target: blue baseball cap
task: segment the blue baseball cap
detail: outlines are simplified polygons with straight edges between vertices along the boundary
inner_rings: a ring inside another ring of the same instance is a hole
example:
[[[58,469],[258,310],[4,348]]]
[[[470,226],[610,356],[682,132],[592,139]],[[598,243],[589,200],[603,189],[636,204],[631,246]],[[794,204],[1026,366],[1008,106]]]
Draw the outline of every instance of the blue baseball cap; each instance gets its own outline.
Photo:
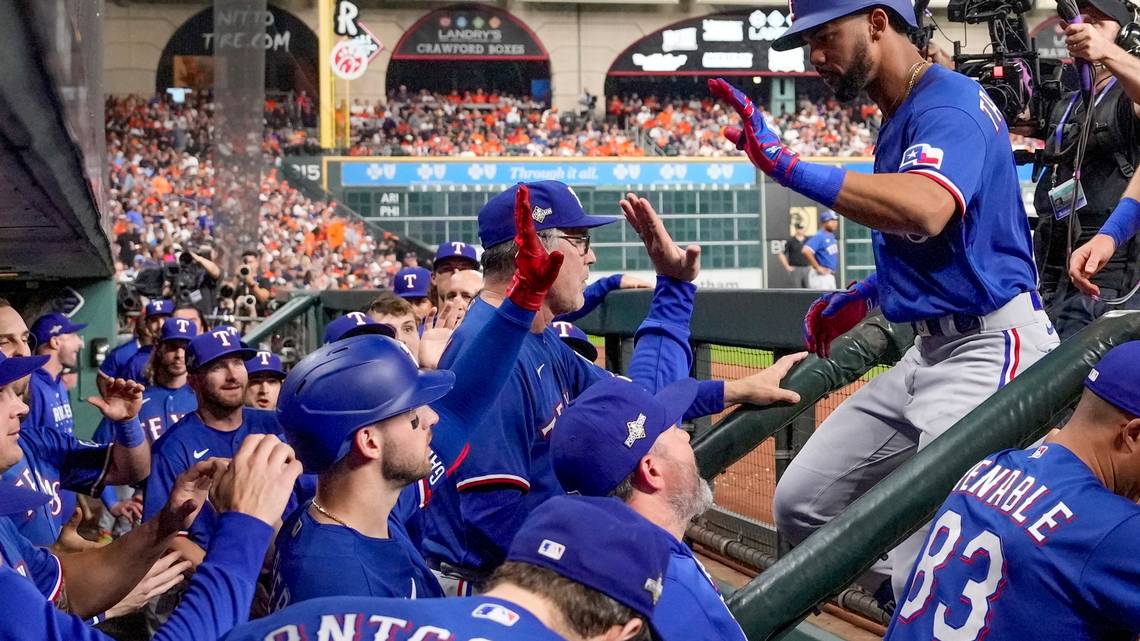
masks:
[[[1131,416],[1140,417],[1140,341],[1129,341],[1109,350],[1091,370],[1084,381],[1084,386],[1105,401]]]
[[[149,301],[145,308],[145,317],[148,318],[160,316],[171,316],[175,308],[174,301],[163,299]]]
[[[528,187],[533,219],[536,231],[557,228],[592,228],[616,222],[618,217],[588,215],[584,210],[578,197],[568,185],[558,181],[549,180],[518,184],[491,198],[478,214],[478,232],[482,247],[487,248],[514,239],[515,233],[514,215],[516,194],[520,185],[524,184]]]
[[[50,357],[46,355],[23,357],[7,357],[0,351],[0,386],[7,385],[28,375],[40,368],[48,361]]]
[[[234,356],[246,362],[256,354],[255,350],[244,345],[240,339],[240,335],[236,329],[229,326],[222,325],[194,338],[188,345],[186,358],[187,370],[195,371],[220,358]]]
[[[829,221],[838,220],[838,215],[832,210],[829,209],[822,212],[819,217],[819,222],[824,223]]]
[[[48,342],[52,337],[79,332],[88,325],[84,323],[72,323],[68,317],[58,312],[52,312],[36,318],[30,329],[30,333],[36,345],[42,345]]]
[[[617,499],[611,498],[557,496],[542,503],[531,512],[514,538],[507,555],[507,560],[543,567],[570,580],[602,593],[645,617],[647,625],[653,628],[652,613],[661,595],[664,574],[671,554],[671,545],[663,531]]]
[[[566,321],[556,321],[551,323],[551,327],[558,334],[560,339],[574,350],[574,351],[592,362],[596,360],[598,355],[598,350],[589,340],[585,332],[571,323]]]
[[[478,268],[479,264],[476,250],[474,246],[460,241],[450,241],[439,244],[433,262],[433,267],[446,259],[456,258],[466,260],[473,264],[473,268]]]
[[[560,417],[551,439],[554,470],[565,491],[586,496],[607,496],[636,469],[639,462],[649,451],[660,435],[680,421],[696,396],[698,383],[690,378],[678,381],[652,394],[636,383],[622,377],[613,377],[595,383],[569,405]]]
[[[178,318],[169,318],[163,324],[160,335],[160,342],[175,341],[191,341],[198,336],[198,329],[196,323],[188,319]]]
[[[771,49],[778,51],[785,51],[805,46],[803,35],[829,22],[873,7],[880,6],[892,10],[905,20],[910,27],[918,28],[913,0],[790,0],[789,5],[791,27],[771,44]]]
[[[426,268],[418,267],[407,267],[397,272],[394,282],[394,290],[397,295],[404,298],[420,298],[429,296],[430,286],[430,273]]]
[[[324,336],[324,344],[328,344],[348,337],[366,334],[377,334],[393,338],[395,337],[395,330],[390,325],[379,323],[364,313],[356,311],[348,313],[332,321],[326,328]]]
[[[257,351],[253,357],[246,361],[246,368],[248,376],[251,377],[257,374],[266,374],[271,375],[283,380],[286,376],[281,359],[278,355],[268,351]]]

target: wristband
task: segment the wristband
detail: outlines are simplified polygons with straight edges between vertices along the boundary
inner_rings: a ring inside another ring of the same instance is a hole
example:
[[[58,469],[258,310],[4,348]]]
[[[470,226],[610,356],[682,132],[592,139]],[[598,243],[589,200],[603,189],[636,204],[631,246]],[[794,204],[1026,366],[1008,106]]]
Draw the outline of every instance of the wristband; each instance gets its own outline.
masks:
[[[145,434],[137,417],[125,421],[112,423],[115,443],[129,449],[139,446],[145,442]]]
[[[829,208],[833,207],[843,186],[846,170],[835,166],[800,161],[792,169],[791,175],[783,185]]]
[[[1099,232],[1112,238],[1118,248],[1134,236],[1140,229],[1140,202],[1132,198],[1125,198],[1121,200]]]

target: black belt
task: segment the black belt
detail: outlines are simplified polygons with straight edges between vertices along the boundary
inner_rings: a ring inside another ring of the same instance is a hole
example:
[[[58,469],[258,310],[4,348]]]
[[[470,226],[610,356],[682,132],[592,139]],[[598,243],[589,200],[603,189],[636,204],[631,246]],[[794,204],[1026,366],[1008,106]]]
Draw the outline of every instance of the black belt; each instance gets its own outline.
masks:
[[[969,335],[981,331],[983,317],[956,313],[949,316],[949,322],[956,335]],[[913,321],[912,326],[916,333],[925,336],[942,337],[946,335],[942,327],[941,321],[944,317]],[[1030,292],[1032,308],[1037,311],[1041,311],[1043,307],[1037,291]]]
[[[426,559],[430,568],[446,576],[459,579],[470,583],[478,589],[490,578],[491,573],[480,569],[454,565],[448,562],[432,558]]]

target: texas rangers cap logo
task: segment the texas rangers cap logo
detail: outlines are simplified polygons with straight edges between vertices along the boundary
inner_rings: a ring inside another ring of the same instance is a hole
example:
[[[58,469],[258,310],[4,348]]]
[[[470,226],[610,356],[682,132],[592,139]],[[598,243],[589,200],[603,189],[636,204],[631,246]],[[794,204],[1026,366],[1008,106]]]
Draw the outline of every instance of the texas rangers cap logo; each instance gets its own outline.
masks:
[[[532,219],[540,224],[544,222],[545,218],[552,214],[552,208],[543,208],[536,205],[533,207],[532,214]]]
[[[631,448],[637,440],[643,439],[647,437],[644,427],[646,416],[640,413],[635,421],[627,422],[628,435],[624,443],[627,448]]]

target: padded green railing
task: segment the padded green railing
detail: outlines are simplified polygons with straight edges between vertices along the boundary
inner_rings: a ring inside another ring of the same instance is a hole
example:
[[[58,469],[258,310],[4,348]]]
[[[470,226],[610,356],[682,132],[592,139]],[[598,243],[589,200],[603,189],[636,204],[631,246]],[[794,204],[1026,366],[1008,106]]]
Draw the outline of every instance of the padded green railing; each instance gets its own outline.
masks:
[[[761,408],[750,406],[742,406],[722,419],[715,427],[693,441],[693,446],[701,476],[710,480],[747,454],[807,410],[811,409],[823,397],[853,382],[877,365],[895,363],[913,341],[913,334],[907,326],[892,325],[877,314],[834,342],[830,360],[811,356],[794,369],[783,382],[784,387],[797,391],[802,396],[798,404]]]
[[[781,638],[817,606],[848,585],[869,568],[877,558],[910,535],[933,515],[955,482],[977,461],[993,452],[1012,447],[1027,446],[1043,436],[1080,396],[1084,377],[1099,358],[1112,347],[1140,337],[1140,313],[1114,312],[1077,334],[1003,388],[840,514],[729,599],[728,605],[751,641]],[[731,438],[736,434],[724,434],[722,438]]]

